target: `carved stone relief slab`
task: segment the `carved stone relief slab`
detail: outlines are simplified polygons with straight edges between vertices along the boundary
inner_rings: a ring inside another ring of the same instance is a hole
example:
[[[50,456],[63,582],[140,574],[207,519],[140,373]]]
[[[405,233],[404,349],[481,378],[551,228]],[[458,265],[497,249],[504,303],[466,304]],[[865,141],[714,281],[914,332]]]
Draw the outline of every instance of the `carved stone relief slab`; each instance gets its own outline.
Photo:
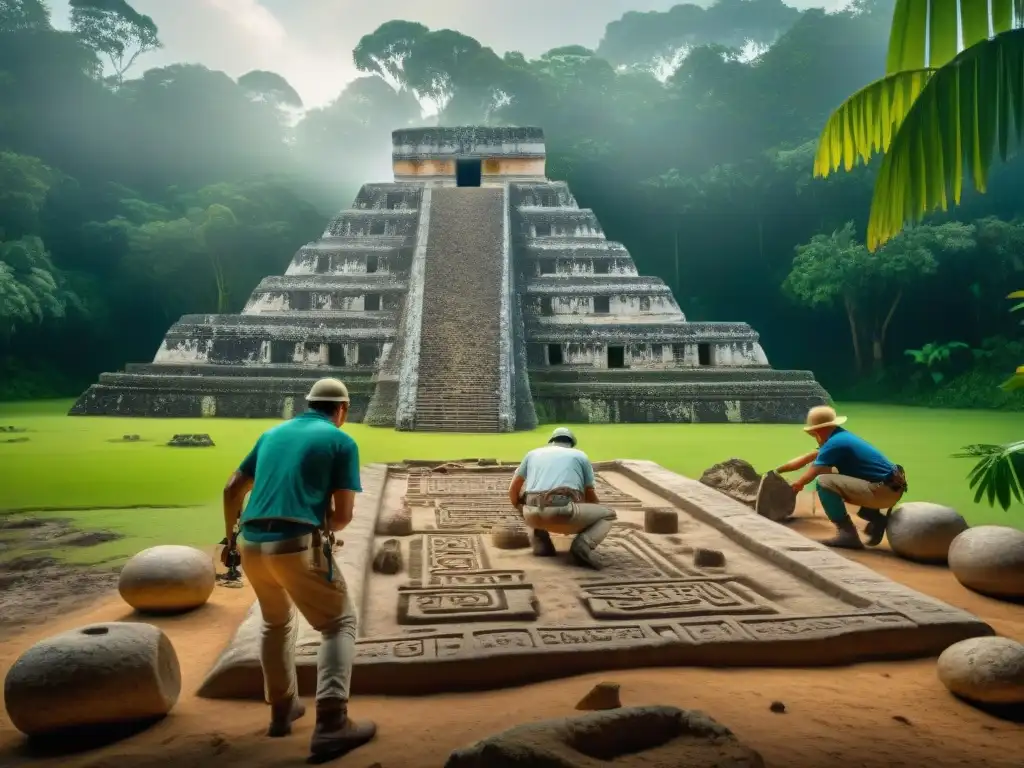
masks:
[[[352,693],[403,695],[494,687],[628,666],[715,665],[817,665],[934,655],[960,639],[994,633],[991,628],[972,615],[897,584],[692,480],[645,461],[618,461],[598,466],[601,499],[623,511],[599,550],[605,569],[594,571],[572,565],[562,536],[557,557],[535,558],[529,550],[493,549],[487,531],[508,513],[506,491],[513,468],[506,466],[470,471],[449,464],[444,472],[366,467],[354,521],[341,535],[344,545],[337,556],[360,617]],[[259,658],[261,615],[255,605],[201,688],[201,696],[257,699],[264,694]],[[414,530],[400,541],[408,566],[405,574],[381,575],[369,570],[379,519],[390,519],[403,503],[438,527]],[[638,524],[645,504],[612,483],[641,489],[679,512],[680,532],[672,536],[647,535]],[[300,694],[312,694],[316,684],[315,666],[320,637],[300,616],[294,628]],[[709,547],[723,554],[721,568],[696,568],[693,552]]]

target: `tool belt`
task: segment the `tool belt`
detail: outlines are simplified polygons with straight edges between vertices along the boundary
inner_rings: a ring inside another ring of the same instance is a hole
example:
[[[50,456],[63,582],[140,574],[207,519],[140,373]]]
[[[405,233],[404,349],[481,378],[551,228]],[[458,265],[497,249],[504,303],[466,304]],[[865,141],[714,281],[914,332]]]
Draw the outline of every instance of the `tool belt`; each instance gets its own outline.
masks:
[[[562,487],[543,492],[528,493],[524,495],[524,505],[539,509],[543,509],[549,506],[564,506],[563,504],[551,505],[552,498],[561,497],[567,498],[572,502],[581,502],[583,497],[580,491],[566,487]]]
[[[901,465],[896,465],[892,472],[883,482],[884,485],[895,492],[903,494],[907,492],[908,487],[905,470]]]

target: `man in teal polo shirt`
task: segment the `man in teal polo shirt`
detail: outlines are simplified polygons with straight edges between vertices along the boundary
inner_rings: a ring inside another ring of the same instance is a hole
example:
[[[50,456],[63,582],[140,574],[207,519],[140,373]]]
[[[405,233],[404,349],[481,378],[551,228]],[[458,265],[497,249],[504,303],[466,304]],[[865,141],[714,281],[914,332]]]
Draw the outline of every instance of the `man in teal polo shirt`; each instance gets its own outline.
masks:
[[[323,379],[315,383],[306,398],[309,410],[265,432],[228,482],[224,492],[224,518],[229,542],[239,521],[241,565],[257,596],[264,622],[260,655],[266,694],[272,713],[268,736],[288,736],[292,723],[306,712],[298,698],[295,665],[294,608],[298,608],[311,626],[322,633],[317,665],[316,720],[310,748],[314,756],[338,755],[368,742],[375,734],[375,724],[354,722],[348,718],[349,687],[355,651],[357,618],[344,581],[331,552],[332,533],[343,529],[351,521],[356,493],[361,491],[358,448],[354,440],[339,429],[347,417],[350,400],[344,383],[335,379]],[[251,489],[250,499],[241,513],[245,494]]]

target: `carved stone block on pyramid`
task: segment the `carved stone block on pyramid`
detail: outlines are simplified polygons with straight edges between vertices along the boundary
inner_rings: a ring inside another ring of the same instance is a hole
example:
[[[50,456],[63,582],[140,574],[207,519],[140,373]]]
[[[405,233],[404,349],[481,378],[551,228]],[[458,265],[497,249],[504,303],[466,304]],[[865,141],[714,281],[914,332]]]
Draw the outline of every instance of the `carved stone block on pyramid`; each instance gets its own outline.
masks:
[[[505,491],[508,473],[454,468],[446,473],[420,473],[416,467],[400,466],[362,472],[364,489],[338,559],[360,620],[352,684],[354,694],[409,695],[497,687],[629,666],[845,664],[883,658],[935,655],[956,640],[991,634],[993,630],[975,617],[903,587],[761,516],[717,491],[646,461],[618,461],[600,465],[601,475],[609,485],[636,498],[636,507],[619,509],[616,525],[598,548],[605,568],[598,572],[575,565],[564,549],[554,557],[535,557],[530,549],[505,549],[493,543],[490,531],[432,528],[438,501],[457,509]],[[259,665],[260,619],[253,611],[203,684],[203,696],[260,699],[264,693]],[[418,528],[401,542],[406,568],[403,575],[376,574],[369,563],[390,538],[374,529],[408,501]],[[299,693],[311,696],[316,686],[315,666],[320,637],[301,620],[295,624]],[[643,532],[644,507],[675,510],[681,534],[660,535]]]

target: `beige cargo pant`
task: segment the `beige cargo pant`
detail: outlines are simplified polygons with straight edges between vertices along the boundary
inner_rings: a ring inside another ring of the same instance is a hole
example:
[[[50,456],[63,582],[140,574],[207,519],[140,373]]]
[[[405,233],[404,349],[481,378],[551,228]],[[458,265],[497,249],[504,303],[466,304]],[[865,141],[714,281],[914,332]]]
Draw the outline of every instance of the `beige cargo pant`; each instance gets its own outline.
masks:
[[[239,540],[242,567],[255,592],[263,618],[260,658],[264,675],[266,700],[272,704],[286,701],[297,694],[295,647],[298,632],[296,608],[322,637],[318,653],[316,700],[348,700],[355,647],[357,620],[344,579],[336,563],[330,568],[331,580],[328,579],[328,560],[320,549],[314,545],[313,536],[309,534],[278,542],[256,543]]]
[[[566,493],[550,492],[546,494],[533,493],[527,494],[524,501],[523,512],[524,522],[531,528],[558,534],[576,535],[573,546],[583,546],[592,551],[605,539],[617,518],[616,511],[603,505],[586,503],[576,501],[576,494]]]
[[[897,504],[903,495],[903,491],[897,491],[882,483],[872,482],[838,474],[824,474],[816,477],[818,488],[835,493],[845,502],[849,504],[871,510],[888,510]]]

